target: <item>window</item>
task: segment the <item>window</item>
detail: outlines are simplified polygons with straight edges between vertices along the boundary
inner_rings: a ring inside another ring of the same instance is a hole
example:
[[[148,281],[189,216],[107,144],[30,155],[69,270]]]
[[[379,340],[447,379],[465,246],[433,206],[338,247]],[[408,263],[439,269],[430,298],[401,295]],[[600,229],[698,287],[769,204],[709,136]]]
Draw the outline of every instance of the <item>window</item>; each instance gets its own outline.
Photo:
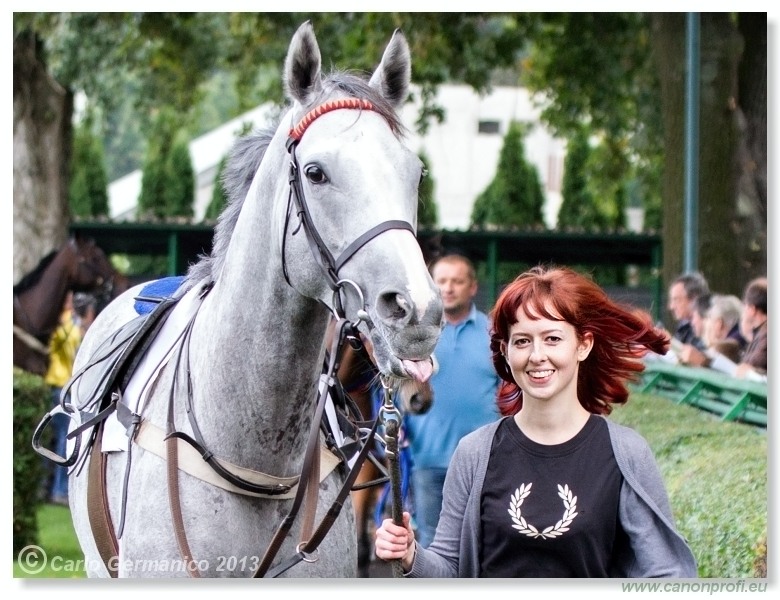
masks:
[[[478,128],[478,134],[500,134],[500,121],[483,120],[485,121],[479,121]]]

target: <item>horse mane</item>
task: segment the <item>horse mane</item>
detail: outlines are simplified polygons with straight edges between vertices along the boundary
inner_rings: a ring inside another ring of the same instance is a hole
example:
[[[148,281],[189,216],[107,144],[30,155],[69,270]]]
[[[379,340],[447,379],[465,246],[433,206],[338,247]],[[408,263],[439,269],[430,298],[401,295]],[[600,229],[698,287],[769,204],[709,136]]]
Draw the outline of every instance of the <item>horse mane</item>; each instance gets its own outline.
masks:
[[[215,227],[211,254],[200,256],[198,262],[191,265],[180,289],[182,293],[200,281],[207,278],[213,281],[217,279],[223,268],[227,250],[246,196],[267,149],[279,125],[278,119],[273,124],[238,138],[229,152],[221,182],[226,193],[227,203],[219,216]],[[386,120],[395,136],[401,137],[406,131],[399,117],[391,104],[373,87],[363,78],[351,72],[336,71],[323,80],[323,92],[307,107],[303,107],[305,112],[324,102],[326,98],[339,93],[348,97],[367,99],[373,104],[374,110]]]
[[[58,251],[54,250],[41,259],[37,266],[30,272],[22,277],[22,278],[18,283],[13,286],[13,290],[14,296],[22,293],[35,286],[40,280],[44,271],[54,259],[58,253]]]

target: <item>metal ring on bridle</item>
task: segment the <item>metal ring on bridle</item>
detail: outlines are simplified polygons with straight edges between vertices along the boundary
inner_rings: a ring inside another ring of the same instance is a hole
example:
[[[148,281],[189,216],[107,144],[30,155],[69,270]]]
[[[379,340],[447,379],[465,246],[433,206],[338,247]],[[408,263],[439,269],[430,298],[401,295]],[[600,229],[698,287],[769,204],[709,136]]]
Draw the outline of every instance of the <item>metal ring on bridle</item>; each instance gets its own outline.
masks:
[[[331,310],[337,319],[342,318],[346,315],[339,315],[339,310],[343,310],[343,306],[341,300],[340,293],[345,284],[351,285],[355,290],[359,297],[359,305],[360,307],[357,312],[357,319],[351,325],[356,328],[361,320],[368,322],[369,318],[365,308],[365,301],[363,293],[359,285],[351,279],[339,279],[336,283],[337,287],[334,291],[334,308]]]
[[[302,550],[302,548],[307,542],[300,542],[296,547],[296,553],[300,554],[304,562],[311,563],[316,563],[319,559],[319,548],[315,548],[314,552],[311,553],[307,553]]]

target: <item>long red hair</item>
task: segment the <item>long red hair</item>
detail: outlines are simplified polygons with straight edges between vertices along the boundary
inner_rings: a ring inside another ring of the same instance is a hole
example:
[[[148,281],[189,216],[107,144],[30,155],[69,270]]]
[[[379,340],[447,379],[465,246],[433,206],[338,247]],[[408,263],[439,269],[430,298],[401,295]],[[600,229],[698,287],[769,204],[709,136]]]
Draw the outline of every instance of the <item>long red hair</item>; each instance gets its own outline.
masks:
[[[593,347],[588,357],[580,363],[577,386],[578,399],[584,408],[594,414],[610,414],[613,404],[623,404],[628,400],[629,392],[627,382],[638,380],[638,374],[645,369],[641,359],[649,350],[663,355],[669,349],[669,334],[654,326],[650,315],[645,311],[615,302],[591,279],[567,267],[537,266],[520,275],[502,291],[491,312],[491,347],[493,363],[498,374],[503,380],[497,399],[499,409],[502,415],[513,415],[522,408],[522,391],[517,385],[501,351],[501,342],[508,343],[510,329],[517,321],[518,310],[523,310],[529,318],[544,318],[571,323],[580,339],[585,333],[592,333]]]

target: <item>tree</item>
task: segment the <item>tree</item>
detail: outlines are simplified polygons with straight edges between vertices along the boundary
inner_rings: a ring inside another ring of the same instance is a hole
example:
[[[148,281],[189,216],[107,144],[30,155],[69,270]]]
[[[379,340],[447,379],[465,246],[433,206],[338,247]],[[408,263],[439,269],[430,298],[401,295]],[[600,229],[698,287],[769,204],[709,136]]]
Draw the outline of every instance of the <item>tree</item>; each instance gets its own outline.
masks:
[[[625,193],[622,180],[615,180],[605,175],[605,164],[609,163],[610,152],[600,144],[593,148],[589,129],[583,126],[569,142],[565,159],[562,187],[562,202],[558,215],[557,226],[562,229],[587,230],[614,230],[622,226],[624,213],[623,208]]]
[[[435,200],[435,183],[430,170],[430,161],[424,150],[419,153],[419,157],[424,165],[425,174],[420,183],[418,193],[418,208],[417,221],[418,229],[423,229],[427,228],[431,229],[436,228],[438,221],[438,212]]]
[[[23,30],[14,37],[13,124],[13,278],[15,283],[24,275],[30,272],[46,254],[65,243],[69,218],[68,199],[68,174],[70,166],[71,121],[73,94],[51,77],[41,56],[42,40],[33,30]]]
[[[72,215],[82,217],[94,217],[109,216],[108,182],[105,166],[103,145],[99,137],[93,134],[91,118],[85,118],[76,131],[74,139],[73,158],[69,187],[69,202]]]
[[[682,270],[683,248],[684,148],[684,103],[686,18],[684,13],[544,13],[536,24],[522,81],[546,98],[542,118],[559,136],[567,138],[586,122],[613,153],[616,180],[636,182],[651,225],[663,214],[664,279],[667,283]],[[701,13],[700,91],[699,220],[699,263],[714,290],[739,294],[747,279],[766,272],[766,13]]]
[[[516,226],[525,228],[534,227],[544,227],[542,211],[545,200],[537,169],[525,159],[523,140],[524,136],[523,127],[518,123],[512,122],[505,136],[499,158],[496,174],[488,186],[475,201],[471,217],[471,226],[502,228]]]
[[[448,81],[465,82],[479,91],[487,90],[498,74],[506,84],[521,79],[529,88],[545,95],[543,119],[559,136],[569,138],[573,128],[587,122],[602,142],[612,181],[636,181],[650,224],[663,212],[664,276],[667,281],[681,266],[682,257],[683,111],[685,17],[684,13],[255,13],[14,13],[14,276],[21,274],[68,234],[67,187],[71,147],[69,131],[73,92],[83,92],[102,111],[104,140],[126,140],[113,134],[120,123],[137,123],[145,140],[157,109],[170,105],[191,127],[207,82],[220,70],[234,75],[237,93],[236,114],[265,100],[281,100],[280,69],[291,33],[303,20],[312,19],[331,66],[371,71],[393,28],[400,27],[408,37],[414,57],[413,76],[424,104],[417,127],[444,115],[433,103],[435,86]],[[700,263],[714,289],[736,292],[753,274],[766,274],[767,157],[766,13],[701,13],[701,133],[699,225]],[[132,95],[134,115],[116,115],[114,108]]]
[[[164,203],[170,216],[192,218],[194,214],[194,207],[195,175],[189,148],[188,140],[179,135],[173,145],[167,164],[167,173],[169,184],[165,190]]]
[[[146,127],[157,107],[169,105],[184,118],[198,102],[202,81],[211,74],[224,38],[229,35],[224,13],[16,13],[14,17],[14,210],[13,226],[15,281],[35,266],[42,257],[67,240],[70,217],[68,206],[68,182],[72,157],[72,124],[74,91],[83,92],[104,118],[126,95],[125,83],[134,75],[137,83],[135,99],[137,111]]]
[[[763,27],[757,27],[755,19],[739,13],[735,18],[746,28],[741,31],[730,13],[702,13],[701,18],[701,73],[699,119],[700,143],[698,159],[698,261],[712,288],[724,293],[741,294],[747,281],[755,276],[767,274],[766,213],[765,179],[766,175],[766,97],[739,96],[740,86],[749,87],[746,81],[740,84],[740,75],[750,73],[749,78],[766,78],[766,17],[763,13]],[[663,117],[664,161],[663,197],[664,279],[668,282],[683,269],[684,220],[679,217],[683,210],[682,201],[685,196],[684,123],[685,14],[658,13],[652,16],[652,34],[655,59],[660,77],[661,108]],[[764,134],[748,139],[742,129],[755,133],[762,122]],[[745,32],[755,35],[757,40],[745,45]],[[740,180],[753,183],[752,189],[739,189]],[[740,150],[750,157],[749,163],[740,162]],[[752,48],[753,55],[747,56],[744,51]],[[746,122],[749,114],[756,121]]]
[[[213,185],[212,197],[204,215],[204,220],[209,221],[216,221],[227,203],[227,198],[223,184],[223,177],[228,157],[224,156],[219,162]]]
[[[190,127],[205,92],[205,83],[220,70],[233,74],[239,100],[230,118],[263,101],[282,100],[281,68],[292,32],[308,18],[315,22],[321,47],[328,47],[328,63],[336,68],[372,71],[394,28],[402,28],[407,35],[415,56],[413,79],[421,85],[425,108],[420,128],[432,117],[443,116],[432,101],[436,84],[457,79],[484,91],[489,85],[493,71],[514,66],[525,42],[526,18],[523,14],[448,13],[285,13],[264,11],[253,13],[67,13],[14,13],[14,278],[36,265],[39,259],[66,239],[70,215],[67,211],[67,182],[71,152],[70,128],[73,92],[83,92],[100,111],[106,146],[135,136],[113,136],[119,123],[138,123],[138,138],[148,140],[156,112],[167,105]],[[132,95],[132,117],[123,101]],[[31,165],[43,165],[43,170],[34,170]],[[121,105],[125,112],[115,113]]]
[[[177,121],[169,111],[160,111],[156,124],[156,128],[150,141],[142,175],[141,189],[138,201],[138,216],[144,218],[166,219],[172,217],[182,217],[191,218],[193,214],[194,188],[194,173],[187,141],[177,129]]]

